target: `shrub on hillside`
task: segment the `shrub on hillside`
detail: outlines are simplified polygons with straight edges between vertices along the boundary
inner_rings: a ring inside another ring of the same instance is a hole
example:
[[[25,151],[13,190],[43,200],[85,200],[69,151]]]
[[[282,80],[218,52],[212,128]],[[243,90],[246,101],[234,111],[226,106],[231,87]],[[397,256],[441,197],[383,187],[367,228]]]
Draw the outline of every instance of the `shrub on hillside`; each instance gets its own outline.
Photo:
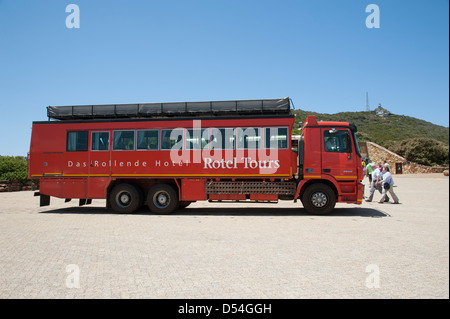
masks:
[[[388,149],[404,157],[409,161],[428,166],[434,166],[449,165],[449,147],[443,143],[434,139],[428,138],[411,138],[396,143],[390,146]]]
[[[27,162],[25,158],[20,156],[15,157],[11,156],[0,156],[0,180],[16,181],[25,182],[27,179]]]

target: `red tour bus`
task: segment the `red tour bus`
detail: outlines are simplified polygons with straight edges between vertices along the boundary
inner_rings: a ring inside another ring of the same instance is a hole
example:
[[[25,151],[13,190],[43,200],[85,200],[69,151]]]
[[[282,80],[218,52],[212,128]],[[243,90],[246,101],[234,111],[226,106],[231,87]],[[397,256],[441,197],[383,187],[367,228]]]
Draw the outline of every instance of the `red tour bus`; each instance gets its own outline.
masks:
[[[68,200],[79,199],[80,206],[91,203],[92,199],[106,199],[106,206],[120,213],[132,213],[146,204],[154,214],[168,214],[193,202],[204,200],[213,202],[232,201],[275,202],[279,200],[301,200],[304,208],[311,214],[327,214],[333,210],[336,202],[361,204],[363,195],[361,158],[356,137],[356,127],[350,123],[338,122],[317,122],[314,116],[309,116],[303,125],[300,138],[293,140],[291,134],[295,116],[290,114],[290,98],[283,99],[139,104],[65,106],[49,106],[47,110],[49,121],[33,122],[30,150],[28,156],[28,178],[40,180],[39,196],[41,206],[49,205],[51,196]]]

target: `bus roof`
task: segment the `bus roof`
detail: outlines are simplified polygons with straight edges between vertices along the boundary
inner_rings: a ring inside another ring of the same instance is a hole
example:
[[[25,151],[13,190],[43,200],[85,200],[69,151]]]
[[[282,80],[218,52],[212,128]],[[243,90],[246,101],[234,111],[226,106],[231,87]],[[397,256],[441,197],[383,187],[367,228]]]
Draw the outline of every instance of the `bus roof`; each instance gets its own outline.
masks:
[[[255,115],[240,115],[218,116],[213,116],[183,117],[164,117],[142,118],[98,118],[90,119],[86,118],[80,119],[55,120],[37,121],[32,122],[33,125],[50,125],[55,124],[59,125],[70,124],[84,124],[107,123],[125,123],[132,122],[130,123],[151,122],[178,122],[180,123],[188,121],[192,122],[193,120],[210,121],[230,121],[243,120],[247,121],[256,120],[261,120],[294,119],[295,115],[272,114],[272,115],[257,114]]]
[[[49,119],[64,120],[108,119],[128,118],[129,119],[172,117],[224,116],[237,115],[267,115],[271,114],[284,115],[290,114],[290,97],[278,99],[244,100],[222,101],[184,102],[156,103],[130,104],[90,105],[64,106],[47,106],[47,115]]]
[[[307,118],[304,126],[333,126],[340,127],[344,126],[349,127],[353,126],[353,125],[347,122],[343,122],[327,121],[316,121],[316,120],[315,116],[308,116]]]

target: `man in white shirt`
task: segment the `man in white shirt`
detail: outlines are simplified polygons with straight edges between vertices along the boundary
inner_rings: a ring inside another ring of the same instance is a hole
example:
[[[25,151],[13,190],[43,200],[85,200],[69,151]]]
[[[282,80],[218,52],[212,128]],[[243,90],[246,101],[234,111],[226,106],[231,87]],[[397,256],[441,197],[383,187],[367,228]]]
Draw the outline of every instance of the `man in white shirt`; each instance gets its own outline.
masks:
[[[382,194],[382,191],[381,184],[379,184],[379,181],[381,181],[381,176],[382,174],[379,168],[374,163],[371,165],[373,170],[372,173],[372,181],[371,185],[370,192],[368,199],[366,199],[366,202],[370,202],[373,200],[373,196],[376,189],[377,190]]]
[[[388,168],[390,172],[390,165],[386,162],[388,161],[384,160],[384,165],[383,166]]]
[[[392,197],[394,201],[394,204],[399,204],[399,200],[393,189],[394,182],[391,174],[388,167],[385,166],[383,169],[383,180],[378,183],[383,186],[382,187],[384,191],[382,198],[380,199],[379,203],[382,203],[386,202],[387,195],[388,191]]]

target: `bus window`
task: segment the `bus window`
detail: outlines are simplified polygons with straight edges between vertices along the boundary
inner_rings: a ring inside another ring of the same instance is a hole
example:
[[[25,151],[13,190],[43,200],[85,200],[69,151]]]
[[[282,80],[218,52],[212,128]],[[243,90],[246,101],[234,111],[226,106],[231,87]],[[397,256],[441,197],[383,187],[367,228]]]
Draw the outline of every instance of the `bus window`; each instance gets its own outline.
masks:
[[[261,140],[261,132],[260,128],[238,128],[236,129],[237,133],[237,148],[240,149],[258,149],[260,148]]]
[[[171,150],[174,145],[178,144],[180,150],[181,149],[182,149],[183,131],[183,129],[172,129],[174,130],[168,129],[170,130],[161,130],[161,150]]]
[[[211,131],[211,148],[214,149],[229,149],[233,150],[235,147],[235,136],[234,129],[232,128],[212,128]]]
[[[158,150],[159,148],[159,141],[158,130],[146,130],[144,131],[137,131],[137,150]]]
[[[67,145],[66,150],[69,152],[88,151],[88,131],[76,131],[74,132],[67,132]]]
[[[348,131],[341,130],[333,132],[326,130],[324,133],[324,138],[325,152],[348,153],[352,152],[350,135],[349,135]]]
[[[91,143],[91,150],[94,151],[108,151],[109,149],[109,132],[92,132]]]
[[[265,128],[265,148],[268,149],[287,149],[289,145],[288,140],[288,128],[277,128],[271,127],[269,128]]]
[[[209,143],[208,138],[208,129],[198,129],[192,130],[194,129],[188,129],[186,133],[186,149],[193,150],[200,150],[204,149],[207,144]]]
[[[113,145],[113,149],[114,151],[121,150],[134,150],[134,131],[114,131]]]

